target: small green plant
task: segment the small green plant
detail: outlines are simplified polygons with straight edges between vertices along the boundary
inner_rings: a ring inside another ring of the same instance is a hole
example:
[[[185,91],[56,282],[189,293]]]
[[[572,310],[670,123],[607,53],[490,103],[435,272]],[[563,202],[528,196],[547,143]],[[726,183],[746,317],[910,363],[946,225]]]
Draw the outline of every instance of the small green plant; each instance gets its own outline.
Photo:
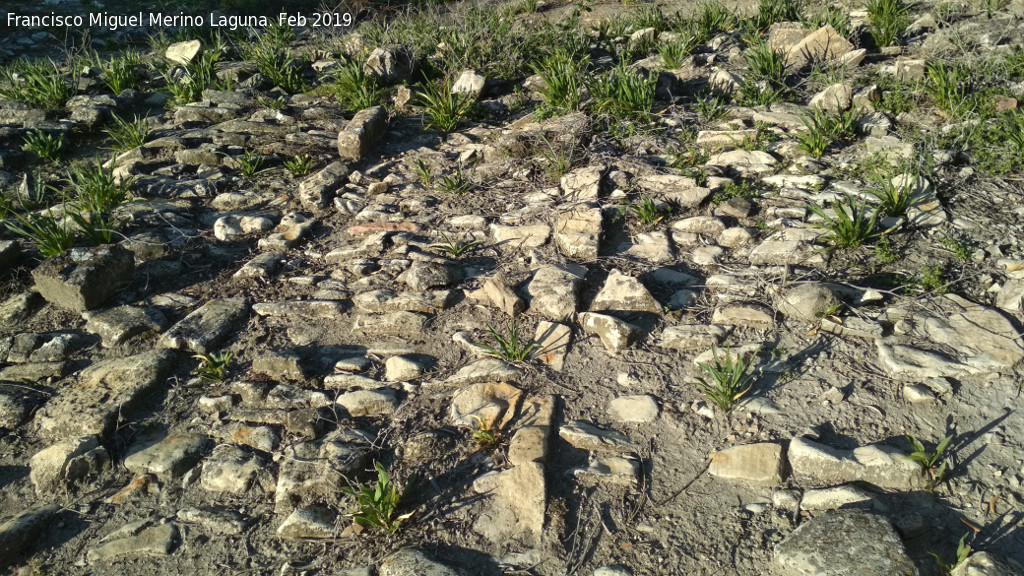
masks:
[[[786,61],[785,56],[782,52],[777,50],[767,41],[763,41],[746,49],[743,55],[750,69],[749,80],[766,83],[768,89],[780,89],[785,87],[786,75]]]
[[[472,437],[476,445],[482,449],[493,449],[498,447],[502,441],[502,436],[500,432],[494,428],[493,424],[488,422],[478,415],[472,415],[477,421],[477,429],[473,432]]]
[[[705,90],[696,96],[694,107],[701,119],[705,124],[713,122],[724,117],[727,111],[727,100],[725,96],[716,92]]]
[[[0,89],[0,96],[10,99],[24,101],[35,107],[47,109],[61,108],[75,93],[78,82],[77,74],[68,78],[64,77],[57,64],[50,60],[19,61],[7,67],[0,69],[0,83],[7,83],[9,87]]]
[[[795,21],[801,20],[801,5],[799,1],[795,0],[760,0],[758,6],[758,14],[756,18],[757,27],[761,30],[766,30],[773,24],[778,22]]]
[[[972,547],[967,543],[967,539],[972,533],[968,532],[963,535],[959,541],[956,553],[956,557],[953,563],[947,563],[943,557],[937,553],[933,552],[928,553],[935,558],[937,564],[944,575],[948,576],[959,566],[965,561],[972,552]]]
[[[692,35],[685,35],[681,39],[663,43],[659,46],[658,51],[661,57],[664,67],[668,69],[678,69],[682,66],[686,57],[690,55],[697,46],[696,37]]]
[[[103,68],[102,80],[115,96],[126,90],[135,88],[141,77],[139,69],[141,62],[141,55],[134,51],[127,51],[119,58],[111,58]]]
[[[74,244],[75,238],[74,233],[69,227],[66,221],[58,221],[50,215],[39,215],[31,213],[21,214],[12,210],[13,222],[9,221],[5,223],[9,230],[15,234],[28,240],[38,251],[43,258],[49,258],[60,254],[71,248]]]
[[[235,158],[240,167],[240,172],[242,176],[249,178],[253,177],[269,169],[265,167],[266,158],[262,155],[249,150],[245,150],[243,155]]]
[[[451,133],[470,110],[474,102],[472,97],[464,93],[453,93],[448,82],[445,82],[441,85],[427,84],[419,94],[419,102],[423,109],[423,122],[427,129],[435,129],[443,135]]]
[[[700,43],[705,43],[719,33],[731,31],[737,25],[737,17],[722,4],[716,0],[709,0],[702,3],[696,17],[692,23],[692,28]]]
[[[870,24],[868,29],[877,47],[883,47],[895,45],[899,43],[909,23],[910,6],[906,4],[901,0],[868,0],[866,8]]]
[[[595,76],[589,86],[590,92],[594,99],[597,112],[611,115],[621,119],[642,117],[649,112],[653,104],[657,79],[656,75],[644,77],[627,69],[625,64],[621,64],[605,75]]]
[[[839,8],[830,6],[821,10],[805,20],[805,26],[814,29],[818,29],[826,25],[829,25],[845,38],[849,38],[852,33],[852,27],[849,16],[846,11]]]
[[[867,191],[878,199],[880,204],[879,210],[888,216],[897,217],[904,216],[910,208],[916,204],[915,191],[917,178],[911,175],[906,175],[897,178],[882,177],[874,186],[869,187]]]
[[[799,148],[807,152],[816,158],[820,158],[832,142],[838,139],[850,138],[855,132],[857,119],[853,112],[842,112],[836,115],[828,114],[816,109],[811,117],[800,117],[807,128],[807,132],[798,134]]]
[[[753,387],[753,375],[747,375],[750,360],[739,353],[734,359],[730,351],[726,351],[724,357],[720,358],[717,347],[712,346],[713,363],[700,363],[700,367],[711,379],[711,383],[702,377],[697,377],[696,382],[709,400],[725,413],[729,412],[737,401],[745,395]]]
[[[257,95],[257,103],[264,108],[268,110],[281,111],[287,107],[287,104],[284,98],[280,96],[273,99],[261,95]]]
[[[847,194],[845,198],[845,206],[837,201],[832,203],[833,217],[826,212],[824,208],[816,205],[808,205],[807,209],[812,213],[822,218],[824,222],[811,225],[829,231],[824,239],[837,247],[846,248],[854,248],[870,241],[877,236],[876,226],[880,211],[875,210],[869,214],[867,208]]]
[[[758,194],[749,181],[744,180],[727,183],[712,195],[711,201],[716,204],[725,202],[732,198],[755,198]]]
[[[542,135],[541,138],[545,145],[541,152],[545,160],[544,171],[548,179],[553,182],[558,182],[562,176],[569,172],[573,167],[576,161],[576,147],[572,142],[555,148],[547,138]]]
[[[351,487],[344,487],[343,491],[356,497],[356,503],[359,509],[353,516],[353,520],[356,524],[365,528],[382,530],[390,534],[394,534],[400,529],[402,524],[412,516],[413,512],[398,514],[399,509],[408,490],[415,482],[415,475],[409,478],[404,491],[392,481],[386,469],[378,462],[373,462],[378,475],[376,483],[361,488],[357,490]]]
[[[22,150],[31,152],[41,159],[53,162],[57,161],[61,157],[65,150],[65,141],[62,134],[54,135],[38,130],[33,130],[25,135]]]
[[[941,295],[949,292],[949,282],[945,274],[944,266],[937,264],[935,265],[922,267],[914,280],[916,287],[922,291],[928,293],[935,295]],[[912,289],[911,292],[917,292]]]
[[[969,80],[970,76],[966,68],[959,64],[947,66],[943,61],[931,61],[926,66],[926,90],[935,100],[937,105],[948,113],[952,117],[957,119],[965,117],[974,110],[975,104]]]
[[[377,78],[366,74],[362,65],[355,61],[348,61],[338,72],[331,89],[338,102],[348,110],[355,111],[382,104],[385,99],[385,90],[379,83]]]
[[[667,211],[652,200],[650,197],[642,196],[637,202],[631,203],[628,207],[629,211],[637,216],[641,224],[646,227],[653,227],[660,223],[667,215]]]
[[[415,167],[416,175],[423,185],[428,187],[432,185],[433,179],[432,167],[422,159],[418,158],[415,163]]]
[[[308,87],[303,75],[300,62],[293,58],[290,50],[269,41],[265,41],[250,47],[248,57],[255,63],[260,74],[268,78],[278,87],[291,94],[302,92]]]
[[[432,244],[431,247],[440,251],[453,258],[458,258],[482,246],[483,242],[478,240],[467,242],[452,240],[445,232],[440,233],[445,242]]]
[[[305,175],[309,173],[312,167],[313,161],[311,156],[307,154],[303,155],[297,155],[292,158],[284,160],[284,166],[292,175],[297,177]]]
[[[65,181],[72,200],[81,209],[97,212],[108,212],[117,206],[128,201],[130,181],[118,181],[114,174],[114,165],[113,160],[105,165],[100,158],[96,158],[93,162],[73,165],[68,169],[68,176]]]
[[[947,237],[938,238],[939,243],[944,247],[952,251],[957,262],[962,263],[966,263],[972,260],[974,253],[974,249],[970,241],[964,239],[958,240]]]
[[[946,437],[937,445],[933,451],[928,451],[921,442],[912,435],[908,433],[906,437],[911,447],[911,451],[905,458],[918,462],[922,468],[922,472],[928,476],[928,490],[932,491],[945,477],[947,462],[943,456],[954,436],[950,435]]]
[[[510,362],[519,363],[527,361],[533,351],[539,348],[539,344],[525,339],[521,332],[521,328],[517,322],[511,321],[504,325],[501,332],[492,325],[488,325],[488,332],[495,341],[496,345],[477,345],[489,355]]]
[[[899,255],[893,246],[888,236],[882,236],[875,245],[875,257],[882,263],[887,264],[891,264],[899,259]]]
[[[540,77],[545,85],[539,90],[544,97],[546,107],[552,110],[561,111],[579,111],[582,106],[584,90],[584,78],[587,70],[588,60],[587,56],[579,56],[564,50],[558,50],[534,65],[534,70]]]
[[[122,118],[116,115],[112,115],[113,125],[103,131],[114,141],[114,149],[120,151],[127,151],[140,146],[144,143],[149,134],[149,128],[143,119],[137,116],[131,121]]]
[[[206,50],[199,57],[195,59],[187,66],[185,74],[179,77],[175,74],[175,68],[169,67],[163,74],[166,86],[171,93],[176,104],[184,104],[192,102],[200,98],[204,90],[215,87],[218,82],[215,68],[221,57],[221,52],[217,50]]]
[[[233,358],[233,353],[229,351],[219,353],[197,354],[192,357],[199,360],[199,365],[194,372],[202,379],[213,382],[222,382],[226,379],[229,366]]]
[[[438,182],[438,188],[445,192],[453,194],[464,194],[473,190],[476,186],[470,178],[465,174],[462,164],[460,162],[456,167],[455,173],[443,175]]]

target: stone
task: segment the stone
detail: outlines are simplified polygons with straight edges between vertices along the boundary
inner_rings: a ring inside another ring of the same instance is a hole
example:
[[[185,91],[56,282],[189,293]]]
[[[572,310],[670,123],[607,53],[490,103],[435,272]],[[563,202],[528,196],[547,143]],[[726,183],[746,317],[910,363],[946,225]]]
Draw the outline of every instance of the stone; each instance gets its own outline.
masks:
[[[380,336],[391,335],[401,335],[411,333],[421,333],[426,328],[427,316],[413,312],[401,311],[384,314],[358,314],[353,317],[352,328],[355,332]]]
[[[460,386],[482,382],[495,381],[514,380],[522,375],[522,370],[497,358],[484,358],[473,362],[461,368],[444,382],[451,385]]]
[[[787,64],[799,66],[808,61],[819,62],[837,60],[853,50],[854,46],[840,34],[831,25],[825,25],[806,36],[792,47],[787,54]]]
[[[814,511],[835,510],[853,507],[863,509],[875,507],[876,498],[866,491],[853,485],[843,485],[821,489],[814,489],[805,491],[800,502],[800,509],[808,511]]]
[[[298,353],[288,350],[268,350],[253,359],[252,368],[253,373],[266,375],[276,380],[305,381],[309,376],[306,364]]]
[[[1015,314],[1024,313],[1024,280],[1016,279],[1010,279],[1005,282],[996,296],[995,305],[1002,310]]]
[[[326,506],[311,506],[296,509],[284,520],[277,530],[278,536],[290,539],[313,538],[331,538],[336,536],[335,525],[338,513]]]
[[[247,446],[263,452],[274,452],[280,444],[281,438],[276,428],[268,426],[249,426],[238,422],[234,422],[225,426],[224,430],[233,442],[242,446]]]
[[[815,282],[808,282],[795,285],[785,290],[776,300],[776,306],[787,316],[809,322],[815,323],[827,314],[834,314],[841,302],[832,291],[824,284]]]
[[[0,307],[0,323],[7,324],[15,324],[24,320],[30,315],[35,304],[38,300],[38,293],[27,291],[15,294],[6,300]]]
[[[239,239],[244,235],[268,231],[274,227],[273,223],[269,218],[249,216],[227,215],[219,218],[215,221],[213,229],[215,237],[221,241],[234,241]]]
[[[657,341],[656,345],[685,352],[697,349],[705,349],[721,343],[732,329],[728,327],[715,325],[679,325],[666,327]]]
[[[452,94],[464,94],[471,97],[475,100],[480,98],[484,91],[486,83],[486,78],[472,70],[464,70],[456,80],[452,86],[451,91]]]
[[[388,557],[381,563],[378,572],[379,576],[463,576],[462,572],[434,560],[423,551],[415,549],[402,549]]]
[[[141,555],[161,557],[170,555],[176,548],[180,541],[180,535],[176,526],[171,523],[163,523],[152,527],[147,521],[140,526],[134,525],[127,526],[102,539],[106,543],[94,548],[90,548],[86,553],[86,558],[90,563],[109,562],[127,556]]]
[[[533,341],[537,346],[533,354],[534,359],[558,372],[562,371],[565,359],[572,337],[572,330],[568,325],[545,321],[540,321],[535,332]]]
[[[559,436],[575,448],[590,451],[612,453],[635,452],[637,448],[624,433],[614,430],[608,430],[602,429],[588,422],[578,420],[562,425],[559,429]]]
[[[397,45],[390,45],[376,48],[372,51],[363,65],[363,69],[366,74],[379,80],[385,84],[397,84],[405,82],[411,79],[415,65],[415,60],[412,52],[408,47]]]
[[[547,244],[551,235],[551,227],[546,224],[511,226],[499,224],[491,224],[490,230],[496,244],[501,245],[507,245],[514,248],[535,248]]]
[[[660,410],[656,399],[649,395],[638,395],[634,396],[624,396],[613,399],[609,404],[607,410],[608,417],[613,421],[631,423],[642,423],[651,422],[657,419]]]
[[[702,130],[697,133],[695,144],[712,150],[716,149],[733,148],[740,147],[747,141],[753,141],[757,136],[757,130]]]
[[[212,492],[220,492],[242,496],[251,490],[263,491],[274,488],[273,476],[268,469],[268,463],[261,457],[230,444],[223,444],[216,447],[208,458],[203,462],[200,477],[200,482],[203,488]]]
[[[212,299],[182,319],[160,338],[159,345],[164,348],[187,350],[199,354],[206,354],[214,350],[233,328],[237,324],[248,316],[249,305],[245,297]]]
[[[350,171],[348,165],[341,161],[335,161],[304,180],[299,185],[298,194],[299,200],[305,208],[316,213],[327,206],[338,189],[345,183]]]
[[[758,485],[771,486],[776,486],[781,484],[785,478],[785,470],[786,462],[782,446],[775,443],[757,443],[731,447],[711,454],[710,459],[709,474],[723,479]]]
[[[852,106],[853,98],[853,92],[849,85],[842,83],[837,83],[829,86],[814,96],[808,104],[812,109],[835,113],[847,110]]]
[[[247,262],[232,275],[233,278],[240,279],[251,279],[270,280],[277,272],[281,267],[285,259],[281,252],[273,251],[258,254]]]
[[[733,150],[711,155],[706,164],[728,168],[731,168],[744,175],[759,175],[773,172],[778,162],[772,154],[759,150]]]
[[[375,106],[357,112],[343,130],[338,133],[337,146],[339,156],[344,160],[352,162],[358,161],[364,157],[376,143],[382,139],[387,129],[387,114],[383,106]]]
[[[562,176],[560,180],[560,185],[564,198],[571,201],[588,203],[598,200],[603,177],[607,167],[603,165],[593,165],[575,169]]]
[[[278,226],[274,228],[273,233],[259,240],[257,244],[261,250],[285,251],[291,248],[295,248],[304,237],[309,233],[316,221],[315,219],[296,213],[289,213],[283,217]]]
[[[609,315],[588,312],[580,315],[580,321],[585,333],[598,336],[607,350],[614,354],[627,348],[641,339],[643,335],[643,330],[637,326]]]
[[[715,309],[712,315],[711,323],[716,324],[756,328],[770,328],[774,323],[774,312],[765,305],[755,302],[732,303]]]
[[[105,347],[119,346],[131,338],[143,334],[157,334],[167,327],[168,322],[164,314],[154,307],[146,307],[122,306],[95,313],[84,313],[83,317],[87,320],[85,329],[100,336]]]
[[[648,196],[658,200],[677,203],[681,209],[694,208],[703,203],[711,194],[711,189],[698,186],[693,178],[673,175],[650,175],[636,178],[633,184],[639,191]]]
[[[171,62],[184,66],[189,65],[202,51],[202,44],[200,40],[191,40],[189,41],[177,42],[168,46],[164,54],[165,58]]]
[[[13,563],[32,552],[40,541],[40,538],[50,526],[62,507],[55,505],[45,505],[39,507],[23,510],[9,520],[0,525],[0,569],[6,568]]]
[[[249,524],[243,516],[237,512],[214,508],[183,508],[177,511],[176,518],[181,522],[197,524],[214,534],[225,535],[237,535],[242,534]]]
[[[1016,576],[1022,573],[1019,566],[1015,568],[1006,561],[993,554],[983,551],[975,551],[954,569],[949,576]],[[0,551],[2,551],[2,546],[0,546]]]
[[[275,494],[275,513],[286,514],[298,506],[328,502],[338,502],[343,498],[342,487],[346,486],[343,475],[357,474],[368,465],[375,437],[359,429],[346,429],[332,432],[315,441],[293,443],[284,448],[277,479]]]
[[[74,248],[65,253],[46,260],[32,272],[37,291],[51,304],[76,312],[81,312],[99,307],[116,294],[119,289],[130,280],[134,269],[134,257],[130,251],[119,245],[102,245],[94,248]]]
[[[741,88],[744,81],[742,77],[729,71],[721,69],[715,69],[708,78],[708,85],[712,92],[729,95],[735,92]]]
[[[781,576],[829,576],[843,574],[859,574],[875,576],[918,576],[918,570],[906,553],[903,543],[890,523],[883,517],[856,510],[839,510],[824,513],[811,519],[800,526],[775,547],[773,563]]]
[[[45,396],[39,393],[12,382],[9,384],[0,380],[0,429],[13,430],[29,420],[34,410],[46,400]]]
[[[126,468],[136,474],[152,474],[162,481],[168,482],[178,479],[199,462],[209,445],[208,439],[200,434],[184,433],[144,439],[129,448],[124,464]]]
[[[36,490],[37,495],[43,496],[64,487],[70,487],[88,476],[97,474],[108,464],[109,458],[106,449],[101,446],[97,436],[85,436],[85,437],[59,442],[35,454],[30,460],[30,479]]]
[[[561,266],[544,266],[536,271],[526,290],[530,301],[531,310],[557,322],[561,322],[571,318],[577,312],[579,295],[582,281],[586,274],[586,269],[582,267],[569,265]]]
[[[104,360],[91,365],[79,374],[75,383],[67,385],[61,389],[60,393],[40,410],[35,419],[39,434],[52,439],[73,438],[89,435],[105,435],[113,430],[119,418],[130,418],[144,398],[158,387],[173,367],[175,356],[171,351],[152,350],[133,356]]]
[[[643,284],[637,279],[622,273],[614,268],[608,275],[604,283],[591,304],[590,310],[596,312],[608,311],[615,312],[625,312],[629,311],[657,313],[662,312],[662,307],[654,298]]]
[[[498,382],[489,382],[470,385],[458,391],[451,400],[450,409],[450,416],[453,422],[457,425],[477,430],[481,422],[485,425],[499,430],[505,428],[516,414],[523,392],[510,384]]]
[[[596,569],[592,576],[633,576],[633,572],[626,567],[616,566],[607,566]]]
[[[602,235],[602,214],[600,206],[595,203],[587,203],[574,206],[559,214],[554,226],[554,240],[561,253],[570,258],[581,260],[593,260],[597,258]]]
[[[13,269],[20,259],[22,254],[20,246],[17,241],[9,240],[0,240],[0,269],[7,270]]]
[[[517,545],[529,548],[535,547],[542,542],[546,500],[546,486],[543,463],[535,462],[524,462],[504,471],[487,473],[477,478],[472,485],[476,493],[488,496],[489,500],[473,526],[475,531],[496,544],[507,544],[513,542]]]
[[[487,296],[491,303],[507,315],[513,317],[525,311],[527,305],[525,301],[517,295],[513,289],[509,284],[503,273],[499,273],[485,281],[483,287],[484,294]]]
[[[636,485],[641,471],[640,464],[636,459],[617,456],[590,456],[587,467],[574,468],[570,471],[577,480],[586,486],[606,486],[613,485],[632,487]]]
[[[269,302],[257,303],[252,306],[252,310],[260,316],[302,319],[320,319],[329,320],[341,317],[349,306],[345,302],[333,300],[291,300],[293,301]]]
[[[390,416],[398,406],[400,402],[395,391],[387,388],[372,390],[358,390],[339,395],[336,401],[337,406],[342,409],[350,417],[371,417]]]
[[[725,230],[725,224],[717,218],[712,216],[696,216],[674,221],[670,228],[675,232],[679,232],[716,237]]]
[[[793,477],[815,486],[830,486],[853,482],[866,482],[884,489],[904,491],[924,489],[927,485],[927,478],[922,472],[920,464],[906,458],[906,453],[896,448],[883,445],[868,445],[849,450],[840,450],[802,438],[795,438],[789,443],[788,458]]]
[[[420,360],[413,356],[401,355],[389,357],[385,362],[385,379],[390,382],[401,382],[416,379],[426,373],[428,367]]]
[[[453,303],[456,293],[450,290],[435,290],[422,293],[405,292],[397,293],[390,290],[374,290],[357,294],[352,300],[354,306],[360,311],[377,314],[381,314],[404,311],[431,314],[446,309]]]
[[[416,262],[398,277],[399,281],[403,282],[415,291],[421,292],[432,289],[443,288],[456,284],[462,279],[462,269],[453,265],[438,263]]]

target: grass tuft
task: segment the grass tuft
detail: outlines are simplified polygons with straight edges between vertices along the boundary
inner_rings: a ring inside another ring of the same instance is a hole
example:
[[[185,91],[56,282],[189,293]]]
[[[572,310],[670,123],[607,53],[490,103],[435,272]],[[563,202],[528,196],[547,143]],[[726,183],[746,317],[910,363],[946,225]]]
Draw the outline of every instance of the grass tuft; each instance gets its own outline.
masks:
[[[910,6],[901,0],[868,0],[866,8],[870,25],[868,29],[877,47],[885,47],[899,44],[906,29],[909,24],[909,18]]]
[[[356,497],[358,510],[353,516],[353,520],[356,524],[365,528],[382,530],[390,534],[394,534],[400,529],[402,524],[412,516],[412,512],[399,515],[398,511],[408,491],[409,487],[415,483],[415,475],[410,478],[404,490],[394,483],[385,468],[378,462],[373,462],[378,475],[376,483],[356,489],[351,487],[344,487],[343,491]]]
[[[807,209],[814,214],[822,218],[825,222],[812,225],[830,231],[824,238],[835,246],[843,248],[855,248],[871,240],[877,236],[876,229],[879,211],[875,210],[869,215],[866,207],[847,194],[845,198],[845,205],[839,202],[833,202],[831,207],[835,213],[835,217],[830,216],[822,207],[815,205],[808,205]]]
[[[149,133],[149,129],[145,122],[142,118],[135,116],[133,120],[126,120],[116,115],[112,115],[113,126],[103,131],[114,141],[114,149],[120,151],[127,151],[140,146],[144,143]]]
[[[511,321],[504,325],[501,332],[492,325],[488,325],[488,332],[495,341],[495,345],[477,345],[489,355],[513,363],[519,363],[527,361],[534,350],[539,349],[539,344],[525,339],[521,332],[521,328],[517,322]]]
[[[753,375],[748,375],[749,359],[741,355],[735,357],[727,350],[723,358],[719,357],[717,348],[713,346],[713,363],[700,363],[700,367],[711,378],[711,382],[700,376],[695,381],[711,402],[715,404],[724,413],[728,413],[739,399],[743,397],[751,388],[753,384]]]
[[[222,382],[226,379],[229,366],[233,358],[233,354],[229,351],[220,353],[197,354],[192,357],[200,361],[200,365],[194,371],[201,379],[213,382]]]
[[[452,93],[448,82],[444,82],[439,86],[432,84],[427,84],[419,94],[419,102],[423,109],[423,123],[429,129],[434,129],[444,135],[453,131],[470,110],[474,102],[472,97],[463,93]]]
[[[65,141],[62,134],[54,135],[38,130],[33,130],[25,135],[22,150],[33,153],[41,159],[53,162],[58,161],[65,151]]]

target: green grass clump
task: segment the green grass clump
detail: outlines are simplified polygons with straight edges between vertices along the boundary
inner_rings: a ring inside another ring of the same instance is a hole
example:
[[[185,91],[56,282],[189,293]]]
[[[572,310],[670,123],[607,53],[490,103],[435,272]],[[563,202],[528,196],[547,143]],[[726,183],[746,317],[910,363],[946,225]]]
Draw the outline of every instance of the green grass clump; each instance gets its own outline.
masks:
[[[692,29],[700,43],[705,43],[721,32],[728,32],[734,29],[738,22],[737,17],[722,4],[716,0],[707,0],[701,4],[696,16],[691,22]]]
[[[910,5],[906,4],[901,0],[868,0],[866,8],[869,18],[869,25],[868,29],[877,47],[891,46],[899,44],[906,29],[909,24]]]
[[[467,176],[462,165],[460,163],[452,174],[447,174],[441,177],[437,183],[437,187],[443,191],[452,194],[464,194],[472,191],[476,186],[474,182]]]
[[[798,134],[797,139],[799,143],[799,148],[809,153],[815,158],[819,158],[823,155],[830,144],[837,140],[850,138],[854,135],[856,130],[857,118],[852,111],[846,111],[835,114],[826,113],[816,109],[812,116],[800,118],[807,128],[807,132]]]
[[[273,84],[291,94],[302,92],[308,87],[302,72],[301,63],[292,57],[290,49],[280,47],[274,43],[265,42],[251,47],[248,57],[254,61],[260,74],[271,80]]]
[[[430,247],[446,254],[452,258],[459,258],[478,248],[483,245],[482,241],[476,240],[468,242],[458,241],[452,240],[445,232],[440,233],[445,242],[432,244]]]
[[[713,363],[699,363],[702,370],[711,378],[711,382],[702,377],[697,377],[696,382],[707,398],[724,413],[728,413],[739,399],[749,392],[753,384],[753,375],[747,375],[750,360],[742,355],[732,357],[730,351],[726,351],[724,357],[720,358],[717,347],[713,347]]]
[[[849,38],[852,33],[852,27],[849,16],[846,11],[836,7],[828,7],[822,9],[803,21],[806,28],[817,29],[829,25],[845,38]]]
[[[968,558],[973,551],[971,545],[967,544],[967,539],[972,533],[968,532],[963,535],[959,541],[956,553],[956,558],[952,563],[948,563],[942,556],[934,552],[929,552],[930,555],[934,557],[939,568],[944,575],[949,575]]]
[[[677,69],[681,67],[687,57],[693,53],[697,46],[697,37],[691,34],[686,34],[680,39],[662,43],[658,48],[658,52],[662,59],[664,67],[668,69]]]
[[[912,450],[905,458],[918,462],[922,468],[922,472],[928,476],[929,480],[928,490],[932,489],[945,478],[947,463],[943,456],[954,436],[952,434],[946,437],[931,451],[927,450],[922,443],[911,434],[905,434]]]
[[[518,323],[511,321],[504,325],[500,331],[492,325],[488,325],[488,332],[495,341],[495,345],[478,345],[489,355],[508,362],[518,363],[527,361],[534,350],[539,349],[539,344],[530,340],[526,340]]]
[[[966,68],[960,64],[947,65],[940,61],[931,61],[926,66],[926,90],[934,98],[937,105],[949,114],[953,118],[958,119],[963,118],[973,112],[976,106],[969,78],[970,74]]]
[[[357,489],[350,487],[342,488],[345,492],[356,497],[358,510],[353,516],[353,521],[364,528],[382,530],[390,534],[394,534],[400,529],[402,524],[411,517],[413,513],[397,514],[403,499],[406,495],[410,486],[415,483],[415,476],[410,478],[404,490],[392,481],[386,469],[378,462],[373,462],[378,475],[376,483]]]
[[[31,213],[24,214],[11,210],[14,221],[6,221],[6,226],[11,232],[25,239],[38,250],[39,254],[44,258],[49,258],[60,254],[71,248],[75,241],[74,231],[67,225],[67,220],[59,221],[49,215],[39,215]]]
[[[337,101],[349,111],[357,111],[384,103],[386,92],[375,77],[366,74],[362,65],[355,61],[348,61],[337,73],[334,82],[330,85],[330,89]]]
[[[660,206],[647,196],[642,196],[637,202],[631,203],[628,207],[629,211],[636,216],[642,226],[649,227],[653,227],[660,223],[668,214],[668,210]]]
[[[135,88],[141,78],[140,67],[142,63],[141,55],[137,52],[129,50],[125,52],[121,57],[109,59],[103,67],[102,80],[115,96],[126,90]]]
[[[266,162],[266,157],[258,153],[246,149],[241,156],[235,158],[239,165],[240,169],[240,174],[245,177],[250,178],[255,176],[269,169],[265,166]]]
[[[220,353],[199,354],[192,356],[201,362],[194,372],[202,379],[213,382],[222,382],[226,379],[229,366],[233,358],[233,354],[229,351]]]
[[[50,109],[62,108],[75,93],[78,82],[77,73],[66,79],[57,64],[50,60],[37,60],[35,61],[19,61],[0,70],[0,83],[6,83],[10,87],[0,88],[0,96],[9,99],[23,101],[37,108]]]
[[[868,188],[868,192],[877,198],[880,204],[879,210],[887,216],[898,217],[904,216],[910,208],[915,205],[917,201],[914,194],[918,178],[912,175],[905,175],[901,178],[893,178],[883,177],[879,179],[877,183]]]
[[[130,121],[122,118],[116,115],[112,115],[113,125],[103,131],[113,140],[114,144],[113,149],[120,151],[127,151],[140,146],[144,143],[149,133],[149,129],[143,118],[136,116]]]
[[[875,210],[869,214],[868,209],[847,194],[845,205],[839,202],[833,202],[831,207],[835,213],[835,217],[830,216],[822,207],[815,205],[808,205],[806,209],[825,220],[813,226],[827,230],[829,234],[825,236],[825,240],[840,248],[855,248],[877,237],[876,226],[880,211]]]
[[[541,77],[544,87],[540,90],[545,100],[545,106],[549,109],[555,111],[579,111],[582,107],[585,83],[584,79],[587,74],[588,58],[560,50],[544,58],[534,65],[534,72]]]
[[[303,155],[297,155],[292,158],[284,160],[284,166],[292,175],[297,177],[305,175],[309,173],[312,167],[313,161],[311,156],[307,154]]]
[[[34,130],[25,134],[22,150],[33,153],[41,159],[53,162],[58,161],[65,151],[65,140],[63,134],[54,135],[38,130]]]
[[[773,24],[779,22],[797,21],[801,20],[801,3],[797,0],[760,0],[758,6],[758,13],[756,20],[757,27],[761,30],[766,30]]]
[[[174,78],[173,73],[175,68],[169,67],[163,74],[167,89],[171,92],[175,104],[186,104],[199,99],[205,89],[214,89],[219,83],[216,74],[216,65],[221,57],[221,51],[207,50],[185,67],[186,73],[182,78]]]
[[[608,114],[620,119],[635,118],[643,117],[649,113],[653,104],[657,79],[656,75],[644,77],[627,69],[621,64],[608,73],[594,78],[589,87],[591,94],[594,98],[596,111],[603,114]]]
[[[453,131],[462,120],[468,114],[474,103],[472,96],[462,93],[452,93],[449,82],[445,82],[440,85],[426,84],[419,94],[418,99],[423,111],[423,122],[426,128],[438,130],[443,136]]]

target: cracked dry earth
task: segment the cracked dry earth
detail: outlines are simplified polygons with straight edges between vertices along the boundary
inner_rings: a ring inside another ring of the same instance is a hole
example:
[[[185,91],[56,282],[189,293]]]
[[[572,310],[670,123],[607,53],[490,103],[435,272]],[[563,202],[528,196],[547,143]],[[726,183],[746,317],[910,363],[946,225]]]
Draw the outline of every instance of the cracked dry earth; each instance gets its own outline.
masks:
[[[787,101],[757,107],[731,93],[748,75],[739,31],[718,31],[675,69],[666,69],[654,48],[625,63],[658,80],[651,114],[629,135],[594,107],[550,113],[534,75],[502,80],[454,71],[479,107],[446,136],[424,127],[423,110],[407,97],[416,80],[399,70],[404,51],[353,33],[327,40],[303,28],[292,42],[311,87],[347,58],[391,82],[389,106],[351,111],[315,89],[293,95],[274,87],[243,60],[223,60],[219,74],[234,74],[235,90],[206,90],[193,102],[170,103],[159,74],[145,74],[137,90],[112,95],[88,72],[65,106],[47,111],[9,98],[0,101],[0,154],[5,197],[60,206],[35,194],[34,180],[58,186],[67,164],[41,162],[20,147],[30,130],[63,135],[81,144],[75,159],[106,154],[101,128],[110,115],[140,114],[152,131],[145,143],[115,158],[111,168],[134,198],[114,209],[118,242],[94,247],[84,241],[51,259],[5,226],[0,238],[0,569],[15,574],[602,575],[945,575],[931,552],[951,563],[964,533],[974,550],[954,575],[1024,574],[1024,416],[1020,415],[1024,265],[1020,155],[1004,171],[980,165],[978,150],[951,148],[959,121],[932,102],[925,73],[929,62],[992,62],[1019,58],[1024,35],[1021,4],[991,8],[916,4],[900,49],[872,46],[861,6],[846,7],[852,32],[840,43],[835,30],[777,22],[762,35],[790,58]],[[836,249],[809,205],[828,206],[847,195],[874,205],[872,169],[906,185],[915,198],[906,214],[885,220],[885,234],[858,248]],[[343,489],[374,483],[376,462],[406,491],[396,514],[411,514],[394,534],[354,525],[355,498]],[[716,352],[749,359],[752,387],[727,414],[713,405],[695,383]],[[856,113],[857,132],[814,158],[797,145],[815,106]],[[1024,66],[1008,67],[980,97],[1016,114]],[[907,433],[932,449],[948,435],[945,476],[930,475],[912,459]],[[537,345],[523,362],[504,362],[480,346],[498,346],[488,328]],[[671,31],[631,24],[610,46],[670,39]],[[599,5],[574,26],[587,31],[601,18],[631,18],[631,6]],[[542,6],[540,14],[514,15],[528,27],[570,18],[569,6]],[[154,61],[194,58],[209,39],[146,53]],[[724,116],[708,119],[697,111],[709,85],[724,93]],[[39,31],[3,42],[8,61],[48,37]],[[595,32],[588,47],[595,76],[615,57]],[[314,162],[309,174],[292,176],[282,161],[306,153]],[[196,369],[228,352],[227,373],[202,379]],[[830,85],[807,70],[843,64],[846,78]],[[243,151],[265,158],[265,171],[243,176]],[[444,179],[465,178],[469,191],[446,190]],[[566,170],[550,169],[561,152],[572,160]],[[477,442],[488,427],[497,446]],[[642,220],[645,199],[657,217]]]

